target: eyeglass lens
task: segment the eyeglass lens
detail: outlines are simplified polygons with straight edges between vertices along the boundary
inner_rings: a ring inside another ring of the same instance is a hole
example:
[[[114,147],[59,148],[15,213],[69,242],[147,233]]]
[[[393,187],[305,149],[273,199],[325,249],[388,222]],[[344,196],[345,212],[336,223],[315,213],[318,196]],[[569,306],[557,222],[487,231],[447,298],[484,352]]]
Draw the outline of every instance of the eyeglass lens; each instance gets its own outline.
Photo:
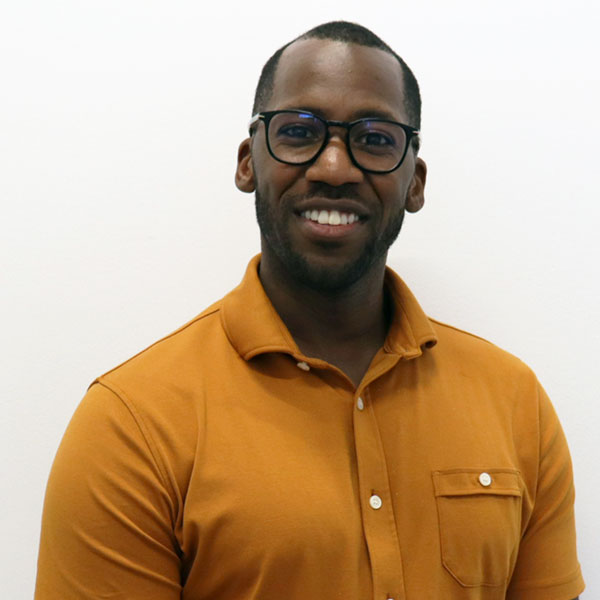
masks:
[[[327,135],[327,127],[325,122],[310,114],[283,112],[273,116],[269,125],[269,144],[272,152],[279,160],[295,164],[307,162],[313,159],[323,146]],[[362,120],[350,127],[348,139],[349,148],[356,162],[362,167],[369,170],[382,171],[393,169],[401,160],[407,144],[407,135],[403,128],[396,124],[377,120]]]

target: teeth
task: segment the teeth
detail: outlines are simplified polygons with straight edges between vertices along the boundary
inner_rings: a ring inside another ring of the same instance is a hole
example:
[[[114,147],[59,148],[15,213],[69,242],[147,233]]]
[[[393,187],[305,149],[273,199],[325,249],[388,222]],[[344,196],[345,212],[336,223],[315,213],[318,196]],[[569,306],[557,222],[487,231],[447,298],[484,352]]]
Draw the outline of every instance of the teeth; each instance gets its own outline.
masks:
[[[329,217],[328,224],[331,225],[339,225],[341,222],[341,220],[339,212],[334,210],[330,212]]]
[[[346,225],[359,221],[359,217],[353,213],[341,213],[336,210],[329,211],[325,210],[318,210],[314,209],[312,210],[307,210],[301,213],[301,216],[309,220],[322,224],[326,224],[331,226]]]

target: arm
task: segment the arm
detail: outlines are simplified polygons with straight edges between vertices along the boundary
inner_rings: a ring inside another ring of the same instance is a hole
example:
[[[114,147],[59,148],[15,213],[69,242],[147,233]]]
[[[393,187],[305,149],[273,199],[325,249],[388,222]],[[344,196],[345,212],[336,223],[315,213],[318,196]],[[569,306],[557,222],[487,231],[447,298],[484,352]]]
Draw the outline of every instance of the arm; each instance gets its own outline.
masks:
[[[173,531],[175,499],[134,416],[115,394],[101,385],[94,385],[89,390],[70,423],[59,449],[51,472],[45,499],[35,595],[36,600],[89,600],[103,598],[135,600],[179,600],[181,591],[178,546]]]
[[[522,537],[516,564],[507,594],[507,600],[566,600],[583,591],[584,584],[577,558],[574,513],[574,492],[572,466],[565,437],[555,412],[543,389],[539,386],[539,448],[537,488],[533,502],[533,510]]]

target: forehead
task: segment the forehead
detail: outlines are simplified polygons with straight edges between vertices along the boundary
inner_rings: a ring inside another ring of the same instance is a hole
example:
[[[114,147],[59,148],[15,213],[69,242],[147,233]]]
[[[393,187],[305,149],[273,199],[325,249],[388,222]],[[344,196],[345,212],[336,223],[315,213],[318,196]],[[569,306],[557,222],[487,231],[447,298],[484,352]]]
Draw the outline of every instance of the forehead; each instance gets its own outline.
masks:
[[[400,65],[394,56],[379,49],[329,40],[309,39],[295,42],[284,51],[275,74],[273,89],[268,105],[269,110],[288,108],[318,109],[326,117],[331,119],[348,120],[357,115],[364,116],[368,111],[387,114],[391,118],[401,121],[405,120],[403,84],[403,75]]]

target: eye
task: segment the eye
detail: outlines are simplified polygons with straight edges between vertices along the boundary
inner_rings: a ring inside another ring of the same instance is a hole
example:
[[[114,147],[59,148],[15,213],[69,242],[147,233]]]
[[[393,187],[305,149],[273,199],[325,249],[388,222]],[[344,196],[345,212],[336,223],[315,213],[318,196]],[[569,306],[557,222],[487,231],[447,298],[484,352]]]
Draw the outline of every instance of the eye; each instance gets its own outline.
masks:
[[[316,137],[314,130],[307,126],[302,124],[289,124],[278,129],[277,135],[280,136],[298,139],[312,139]]]
[[[351,131],[351,143],[352,151],[356,153],[373,156],[397,156],[402,150],[405,137],[403,129],[396,123],[380,120],[364,120],[356,123]]]
[[[361,135],[357,136],[354,141],[359,145],[368,146],[386,146],[395,145],[394,139],[390,136],[380,132],[372,132],[366,132]]]

